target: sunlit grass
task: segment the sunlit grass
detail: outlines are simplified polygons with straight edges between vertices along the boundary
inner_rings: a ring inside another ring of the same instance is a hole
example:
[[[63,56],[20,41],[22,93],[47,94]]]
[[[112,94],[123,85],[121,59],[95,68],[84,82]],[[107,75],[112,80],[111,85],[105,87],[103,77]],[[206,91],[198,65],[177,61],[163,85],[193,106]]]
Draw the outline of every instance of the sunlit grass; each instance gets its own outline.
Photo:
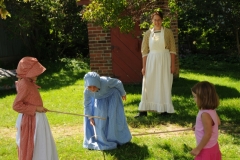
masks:
[[[240,159],[240,129],[239,125],[240,119],[240,80],[240,75],[238,70],[219,71],[189,69],[181,68],[179,78],[174,80],[172,91],[172,98],[176,113],[170,116],[162,116],[156,113],[148,113],[147,117],[136,119],[134,117],[138,112],[138,106],[140,102],[141,94],[141,85],[125,85],[127,95],[127,99],[124,103],[124,107],[129,127],[132,133],[151,133],[161,131],[171,131],[179,129],[189,129],[195,122],[196,116],[198,109],[192,98],[191,92],[191,88],[196,82],[207,80],[215,85],[220,98],[220,105],[217,111],[222,122],[220,128],[219,141],[220,147],[224,160]],[[133,136],[132,142],[122,146],[115,150],[107,151],[93,151],[82,148],[83,134],[83,117],[56,113],[48,112],[47,115],[57,147],[60,160],[94,160],[98,159],[115,160],[162,160],[192,160],[193,158],[189,153],[190,149],[196,146],[195,139],[193,131],[175,132],[148,135],[144,136]],[[42,87],[40,91],[45,107],[51,110],[73,113],[83,114],[83,76],[86,71],[66,68],[56,64],[48,64],[46,73],[40,76],[37,83]],[[16,112],[12,110],[12,104],[16,94],[15,90],[0,91],[0,139],[1,143],[0,152],[0,159],[9,160],[17,159],[17,153],[15,141],[15,131],[14,127],[17,116]],[[204,63],[208,65],[209,61]]]
[[[17,159],[17,149],[15,141],[15,139],[11,138],[2,137],[2,134],[0,138],[1,143],[0,152],[0,159],[5,160],[13,160]]]

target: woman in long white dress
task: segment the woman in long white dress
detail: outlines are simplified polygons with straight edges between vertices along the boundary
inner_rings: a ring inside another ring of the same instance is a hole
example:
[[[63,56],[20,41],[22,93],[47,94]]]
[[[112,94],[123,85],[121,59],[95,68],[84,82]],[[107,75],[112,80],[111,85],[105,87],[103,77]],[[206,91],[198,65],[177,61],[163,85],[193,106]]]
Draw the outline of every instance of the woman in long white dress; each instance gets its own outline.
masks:
[[[175,59],[176,51],[175,42],[173,34],[171,30],[162,26],[163,16],[162,12],[156,12],[152,14],[152,20],[154,27],[151,29],[145,32],[143,39],[141,52],[142,52],[143,65],[142,72],[143,76],[142,87],[142,92],[141,101],[138,108],[139,112],[136,118],[142,116],[147,116],[147,111],[152,111],[160,113],[174,113],[174,107],[172,103],[171,97],[172,97],[171,93],[173,80],[173,74],[175,71]]]

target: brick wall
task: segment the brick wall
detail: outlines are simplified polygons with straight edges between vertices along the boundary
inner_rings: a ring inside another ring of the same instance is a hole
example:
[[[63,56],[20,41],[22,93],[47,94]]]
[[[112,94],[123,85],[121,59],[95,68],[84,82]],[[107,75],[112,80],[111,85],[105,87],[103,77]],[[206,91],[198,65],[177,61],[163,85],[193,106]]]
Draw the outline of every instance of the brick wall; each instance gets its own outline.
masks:
[[[92,23],[88,23],[88,27],[89,45],[90,63],[90,67],[91,71],[95,71],[99,73],[101,75],[109,76],[113,76],[112,67],[111,43],[111,39],[110,30],[108,31],[104,31],[101,27],[97,26]],[[171,24],[171,28],[173,32],[175,38],[177,50],[178,52],[178,23],[176,18],[175,20],[173,20]],[[161,0],[160,6],[163,11],[164,15],[168,15],[169,13],[168,4],[168,0]],[[177,70],[175,76],[176,77],[180,76],[179,75],[179,64],[178,55],[176,58],[176,66]]]
[[[89,43],[90,61],[90,65],[91,71],[94,71],[100,74],[101,75],[112,76],[112,65],[111,46],[111,38],[110,31],[104,31],[101,27],[97,26],[92,23],[88,23],[88,33]]]

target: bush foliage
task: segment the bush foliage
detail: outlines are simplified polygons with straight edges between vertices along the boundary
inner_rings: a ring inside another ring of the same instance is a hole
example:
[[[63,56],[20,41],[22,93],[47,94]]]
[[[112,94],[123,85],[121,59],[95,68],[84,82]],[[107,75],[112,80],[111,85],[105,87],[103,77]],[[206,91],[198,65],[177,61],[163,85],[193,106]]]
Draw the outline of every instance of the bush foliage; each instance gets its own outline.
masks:
[[[10,31],[12,35],[20,35],[25,45],[25,55],[31,55],[36,57],[40,59],[56,59],[59,57],[75,57],[79,54],[86,55],[88,54],[88,39],[86,22],[83,22],[81,16],[80,11],[82,10],[82,6],[77,6],[76,1],[70,0],[60,0],[52,1],[46,0],[34,1],[30,1],[26,3],[22,1],[5,0],[6,7],[11,14],[11,18],[7,18],[6,20],[3,20],[3,29]]]

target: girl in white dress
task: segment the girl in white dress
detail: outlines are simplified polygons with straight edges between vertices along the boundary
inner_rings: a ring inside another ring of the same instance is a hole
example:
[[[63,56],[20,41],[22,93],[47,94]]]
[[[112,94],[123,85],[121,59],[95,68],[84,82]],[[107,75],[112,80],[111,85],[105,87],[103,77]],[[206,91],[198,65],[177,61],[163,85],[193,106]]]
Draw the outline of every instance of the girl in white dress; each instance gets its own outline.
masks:
[[[173,80],[173,74],[175,71],[175,57],[176,53],[175,42],[173,34],[171,30],[162,26],[163,16],[161,12],[157,12],[152,14],[152,20],[154,27],[145,33],[143,39],[141,53],[142,51],[143,62],[142,75],[143,73],[142,92],[141,101],[138,108],[139,114],[135,117],[147,116],[147,111],[154,111],[160,113],[175,113],[171,98],[172,97],[171,93]]]

